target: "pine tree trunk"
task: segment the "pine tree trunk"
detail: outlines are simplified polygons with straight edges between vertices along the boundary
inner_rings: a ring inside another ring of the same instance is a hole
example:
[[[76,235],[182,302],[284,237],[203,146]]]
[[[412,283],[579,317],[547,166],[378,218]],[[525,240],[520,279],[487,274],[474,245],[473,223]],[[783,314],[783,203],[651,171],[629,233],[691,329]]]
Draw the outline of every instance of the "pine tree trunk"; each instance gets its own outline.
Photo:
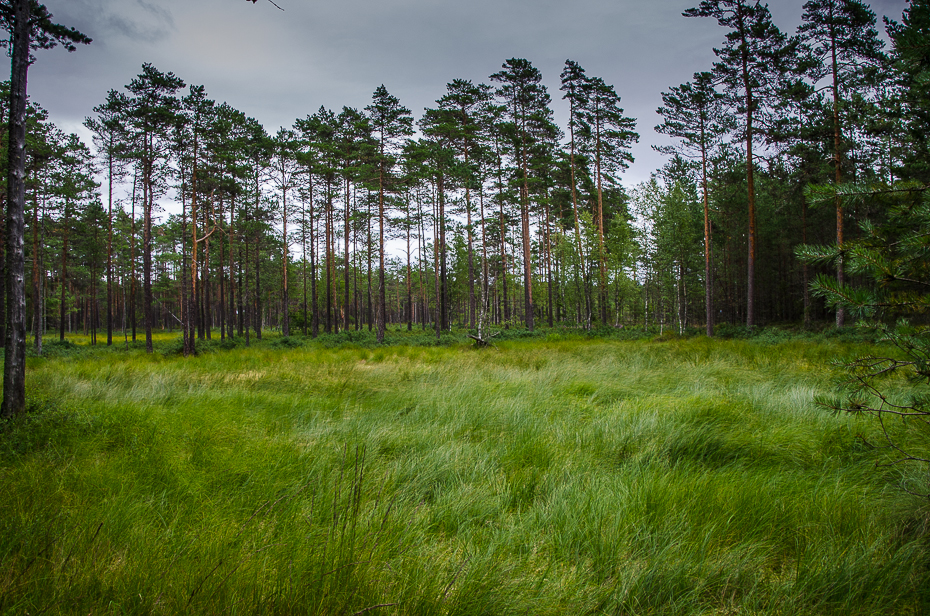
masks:
[[[343,330],[348,331],[349,327],[350,285],[350,250],[350,223],[351,219],[350,198],[350,184],[347,176],[345,191],[345,210],[344,233],[344,312]]]
[[[470,328],[475,328],[476,308],[476,300],[474,280],[475,280],[474,269],[473,244],[472,217],[472,210],[470,198],[470,187],[466,185],[466,189],[467,235],[467,249],[468,267],[469,285],[468,308],[468,320]],[[465,166],[469,165],[467,148],[465,154]]]
[[[261,240],[257,235],[255,245],[255,317],[254,324],[257,341],[262,339],[262,316],[263,312],[261,298],[261,284],[260,261],[260,248]]]
[[[190,284],[191,280],[188,273],[187,226],[188,222],[187,215],[187,204],[184,195],[184,188],[182,184],[182,263],[180,275],[182,280],[181,291],[182,333],[183,355],[187,357],[194,353],[193,339],[191,323],[192,313],[190,305]]]
[[[489,277],[487,247],[487,241],[485,217],[484,202],[484,192],[479,182],[479,200],[480,206],[482,262],[482,288],[481,301],[482,305],[480,311],[480,315],[485,315],[489,307]]]
[[[608,304],[606,261],[604,216],[601,163],[600,123],[596,120],[595,124],[596,134],[596,147],[595,154],[598,200],[597,219],[599,246],[599,268],[600,278],[599,282],[600,310],[601,323],[606,326],[608,322]]]
[[[702,119],[701,132],[702,178],[702,184],[704,215],[705,257],[705,297],[706,319],[706,335],[712,338],[714,334],[714,319],[712,271],[712,239],[711,235],[712,230],[709,212],[709,202],[707,172],[707,156],[705,146],[705,138],[703,121]]]
[[[42,355],[42,310],[40,276],[40,270],[42,263],[42,256],[40,251],[39,232],[39,203],[37,195],[38,189],[34,190],[33,235],[33,309],[34,345],[37,355]]]
[[[406,276],[407,298],[407,309],[406,307],[408,326],[408,332],[412,331],[413,313],[411,275],[411,230],[409,204],[409,192],[408,190],[406,205],[406,251],[407,261]]]
[[[64,210],[63,236],[61,260],[60,281],[61,288],[60,301],[60,310],[59,329],[60,341],[65,341],[65,335],[67,308],[66,298],[67,282],[68,277],[67,270],[67,261],[69,238],[70,212],[69,201],[65,199]]]
[[[526,143],[525,127],[522,132],[523,136],[523,149],[521,153],[522,157],[523,185],[521,191],[521,213],[523,246],[524,268],[525,324],[529,331],[534,331],[534,308],[532,290],[532,268],[530,244],[529,197]]]
[[[359,272],[361,269],[361,254],[358,248],[358,230],[356,229],[352,235],[352,248],[355,256],[353,266],[352,282],[353,288],[352,297],[353,307],[353,311],[355,318],[355,331],[361,331],[362,327],[361,308],[361,295],[359,289]]]
[[[129,314],[131,329],[132,341],[135,342],[137,337],[136,318],[136,294],[137,286],[136,282],[135,221],[136,198],[138,173],[135,173],[134,178],[132,201],[132,208],[130,226],[130,291]]]
[[[418,275],[421,324],[421,329],[425,331],[428,324],[429,307],[428,286],[424,284],[425,268],[427,262],[425,240],[425,233],[424,218],[422,204],[422,196],[418,187],[417,197],[418,219],[418,235],[417,239],[418,247]]]
[[[8,147],[8,204],[6,218],[6,296],[7,335],[5,339],[3,399],[0,415],[11,416],[25,412],[25,361],[26,327],[24,235],[25,197],[26,96],[30,38],[30,0],[11,0],[10,6],[13,17],[9,136]]]
[[[226,309],[225,282],[226,244],[220,236],[220,246],[219,275],[219,291],[218,306],[220,326],[221,341],[224,341],[226,337]],[[223,216],[222,205],[222,199],[218,209],[218,221],[222,221]]]
[[[247,235],[243,235],[243,242],[237,247],[239,267],[237,271],[236,286],[237,284],[236,303],[236,320],[237,334],[240,336],[246,335],[248,329],[245,316],[246,306],[244,302],[244,295],[247,291],[246,287],[247,283],[244,278],[248,268],[248,261],[247,256],[248,244]],[[243,259],[243,247],[247,258]]]
[[[839,113],[840,106],[838,66],[835,36],[831,27],[832,74],[834,141],[835,165],[835,184],[838,188],[842,182],[842,137]],[[836,231],[837,247],[842,251],[844,240],[844,215],[842,199],[837,191],[835,199],[836,217]],[[844,267],[842,253],[837,261],[837,282],[841,287],[844,283]],[[836,313],[836,328],[842,328],[845,324],[845,308],[839,304]]]
[[[807,261],[802,261],[803,291],[803,320],[805,329],[811,329],[811,307],[810,290],[809,271]],[[806,199],[802,194],[802,243],[807,244],[807,203]]]
[[[440,272],[439,257],[440,251],[439,247],[438,204],[438,200],[434,198],[433,209],[433,230],[434,246],[433,250],[434,282],[435,304],[434,326],[438,340],[441,336],[441,301]]]
[[[317,293],[317,278],[316,263],[317,245],[316,232],[314,224],[314,211],[312,191],[311,190],[310,201],[310,267],[311,293],[312,315],[312,335],[315,339],[319,333],[319,311]]]
[[[250,336],[252,320],[252,299],[250,296],[249,263],[251,258],[249,236],[245,235],[243,256],[240,260],[242,265],[240,295],[240,312],[246,348],[250,346]]]
[[[326,294],[325,313],[325,321],[324,332],[328,334],[332,332],[332,271],[333,265],[332,260],[333,256],[331,250],[332,220],[332,199],[331,186],[327,182],[327,203],[324,213],[325,228],[324,233],[325,266],[326,276],[325,292]]]
[[[367,202],[367,243],[366,247],[367,253],[367,302],[366,306],[368,331],[371,332],[373,329],[373,307],[372,284],[372,249],[371,220],[370,193]]]
[[[547,308],[548,326],[554,327],[553,302],[553,285],[552,272],[549,218],[549,200],[547,195],[544,208],[544,216],[543,237],[546,266],[548,304]]]
[[[211,340],[212,338],[213,315],[212,310],[212,289],[210,271],[210,257],[211,239],[210,235],[205,235],[205,248],[203,266],[203,286],[202,284],[204,302],[203,303],[204,315],[203,320],[206,340]],[[207,223],[205,210],[205,226]]]
[[[152,337],[153,317],[152,266],[152,249],[151,240],[152,212],[154,199],[153,190],[152,168],[151,157],[146,162],[143,179],[143,209],[144,213],[143,244],[143,282],[144,322],[146,342],[146,352],[153,353]],[[150,134],[146,139],[147,156],[151,156],[152,146],[151,142],[152,138]]]
[[[444,183],[444,176],[441,171],[438,178],[438,196],[439,212],[438,221],[440,260],[440,326],[442,331],[447,331],[449,328],[449,320],[448,313],[449,309],[448,294],[446,242],[445,231],[445,206]]]
[[[283,252],[282,259],[283,272],[282,305],[282,336],[290,336],[289,309],[288,267],[289,255],[289,249],[287,235],[287,227],[288,217],[286,197],[286,189],[282,189],[283,229],[283,244],[282,248]]]
[[[112,346],[113,342],[113,297],[112,280],[113,276],[112,267],[112,250],[113,228],[112,214],[113,198],[113,159],[114,139],[111,129],[108,156],[108,228],[107,251],[107,271],[106,275],[107,293],[107,346]]]
[[[748,207],[748,249],[747,272],[747,300],[746,323],[748,329],[755,326],[755,271],[756,249],[756,230],[754,174],[753,139],[753,107],[755,103],[752,93],[751,78],[749,73],[745,34],[743,34],[742,77],[745,94],[746,116],[746,152]],[[741,21],[740,27],[741,35],[744,29]]]
[[[308,336],[308,292],[307,261],[308,257],[307,250],[307,241],[306,202],[302,202],[303,207],[301,211],[302,217],[301,224],[302,236],[301,234],[302,248],[302,276],[303,302],[302,306],[303,322],[302,332],[304,336]],[[312,178],[310,183],[312,192]]]
[[[384,164],[383,160],[384,152],[383,141],[382,139],[381,154],[381,163],[379,166],[379,267],[378,284],[377,329],[376,338],[379,343],[383,342],[386,328],[386,300],[385,277],[384,240]]]
[[[231,199],[230,210],[228,236],[228,247],[229,253],[227,286],[228,292],[228,306],[226,318],[228,325],[228,336],[230,339],[234,338],[234,323],[236,319],[235,304],[235,297],[234,248],[235,231],[234,222],[234,215],[236,208],[236,204],[235,199]]]

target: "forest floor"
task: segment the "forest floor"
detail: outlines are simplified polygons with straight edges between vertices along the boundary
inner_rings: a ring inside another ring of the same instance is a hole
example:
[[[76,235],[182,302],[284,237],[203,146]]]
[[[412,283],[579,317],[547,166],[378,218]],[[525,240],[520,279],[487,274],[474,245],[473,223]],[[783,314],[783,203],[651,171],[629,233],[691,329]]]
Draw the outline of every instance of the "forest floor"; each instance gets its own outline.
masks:
[[[815,396],[833,394],[828,362],[837,355],[865,352],[870,346],[834,340],[601,340],[557,334],[530,340],[504,340],[482,350],[457,341],[443,346],[308,343],[271,337],[249,348],[213,342],[198,357],[180,358],[175,335],[164,334],[154,355],[130,349],[47,343],[47,357],[28,359],[29,414],[0,425],[0,614],[454,614],[458,615],[549,614],[922,614],[930,611],[930,504],[899,487],[926,485],[926,469],[881,465],[888,456],[861,439],[879,440],[878,426],[868,418],[834,415],[813,403]],[[914,434],[897,434],[926,449]]]

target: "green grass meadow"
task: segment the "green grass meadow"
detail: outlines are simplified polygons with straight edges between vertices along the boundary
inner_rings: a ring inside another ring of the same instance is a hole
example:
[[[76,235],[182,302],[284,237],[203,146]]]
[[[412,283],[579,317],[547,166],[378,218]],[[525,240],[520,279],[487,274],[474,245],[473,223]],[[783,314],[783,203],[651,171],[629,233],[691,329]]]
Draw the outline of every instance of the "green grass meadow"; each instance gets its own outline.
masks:
[[[829,361],[868,348],[832,340],[768,343],[752,340],[603,341],[554,337],[503,341],[494,348],[291,344],[267,340],[250,348],[219,348],[185,360],[175,353],[47,345],[48,357],[28,360],[29,414],[0,426],[0,614],[310,614],[381,615],[922,614],[930,612],[930,505],[900,489],[902,482],[925,486],[924,469],[880,466],[888,454],[864,445],[859,435],[878,440],[878,425],[867,418],[836,416],[813,404],[814,396],[831,393]]]

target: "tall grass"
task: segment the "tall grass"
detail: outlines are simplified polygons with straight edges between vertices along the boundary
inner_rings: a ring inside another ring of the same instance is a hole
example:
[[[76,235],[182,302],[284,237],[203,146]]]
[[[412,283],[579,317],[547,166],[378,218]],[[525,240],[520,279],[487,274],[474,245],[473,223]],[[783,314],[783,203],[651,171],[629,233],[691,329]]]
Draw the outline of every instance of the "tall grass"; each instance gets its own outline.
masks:
[[[664,342],[594,341],[562,334],[561,339],[507,340],[481,352],[454,342],[442,347],[296,344],[274,342],[181,359],[164,340],[165,352],[148,357],[139,350],[69,349],[58,357],[29,359],[30,415],[5,424],[0,435],[0,613],[7,614],[807,614],[922,614],[929,604],[927,504],[897,489],[903,470],[875,465],[886,458],[857,437],[875,435],[875,425],[821,411],[810,402],[830,389],[826,366],[831,356],[857,350],[839,341],[675,340]]]

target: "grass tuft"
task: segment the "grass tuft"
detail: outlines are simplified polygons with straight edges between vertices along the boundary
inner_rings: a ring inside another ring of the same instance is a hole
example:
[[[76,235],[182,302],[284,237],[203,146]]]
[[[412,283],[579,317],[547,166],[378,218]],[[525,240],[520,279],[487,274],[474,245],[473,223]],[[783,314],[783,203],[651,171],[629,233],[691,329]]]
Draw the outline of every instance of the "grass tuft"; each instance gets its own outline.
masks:
[[[927,482],[913,471],[880,466],[886,455],[862,443],[879,435],[870,421],[822,412],[812,401],[831,392],[824,367],[832,356],[861,351],[865,342],[790,333],[721,340],[643,332],[619,331],[612,340],[592,340],[586,332],[558,331],[530,335],[517,331],[495,338],[496,349],[474,351],[467,339],[391,330],[381,346],[367,331],[309,338],[268,335],[246,348],[241,339],[198,341],[199,355],[185,359],[175,352],[177,336],[158,336],[153,356],[140,346],[46,345],[47,356],[29,358],[29,413],[0,423],[0,614],[566,614],[921,614],[929,609],[930,508],[897,488],[901,482]]]

